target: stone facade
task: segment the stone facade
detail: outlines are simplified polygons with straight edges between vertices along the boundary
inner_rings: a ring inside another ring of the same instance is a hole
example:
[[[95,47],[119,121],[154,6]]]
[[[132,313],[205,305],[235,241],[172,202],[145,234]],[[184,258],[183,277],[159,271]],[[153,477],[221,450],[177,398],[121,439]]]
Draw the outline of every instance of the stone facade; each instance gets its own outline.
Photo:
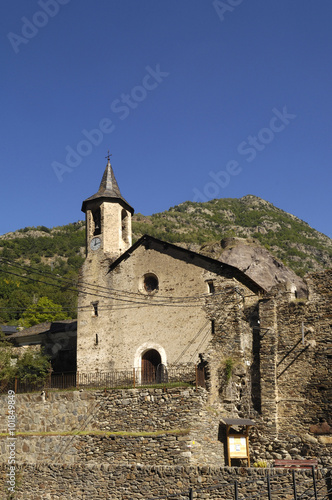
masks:
[[[217,299],[214,305],[210,302],[207,307],[211,318],[215,319],[215,335],[205,353],[209,378],[209,401],[219,407],[221,415],[232,417],[250,417],[258,423],[253,431],[252,438],[254,459],[318,457],[327,465],[331,463],[332,428],[331,413],[331,327],[332,271],[307,276],[308,298],[298,300],[288,284],[281,284],[263,297],[241,297],[242,289],[228,290],[228,307],[220,309]],[[221,303],[227,305],[226,290]],[[227,363],[230,372],[227,376]]]
[[[133,210],[123,198],[115,179],[112,167],[108,161],[100,187],[97,193],[83,202],[82,210],[86,213],[87,245],[87,257],[81,271],[78,310],[77,351],[77,368],[79,372],[107,372],[115,370],[137,370],[139,380],[147,366],[155,370],[159,364],[167,367],[178,364],[196,363],[212,344],[214,332],[214,321],[209,315],[209,301],[216,302],[212,296],[218,288],[218,307],[225,311],[230,309],[221,302],[226,290],[241,288],[241,293],[248,298],[251,294],[256,297],[264,290],[242,272],[232,266],[147,236],[131,246],[131,217]],[[241,334],[241,317],[237,314],[237,340],[239,349],[250,348],[251,336]],[[235,338],[230,331],[229,339]]]
[[[82,291],[79,304],[77,357],[79,371],[110,371],[115,369],[133,370],[142,368],[142,357],[148,350],[156,350],[165,366],[199,361],[199,354],[205,351],[213,336],[212,324],[206,309],[206,303],[210,300],[214,301],[213,294],[219,299],[218,305],[222,304],[219,290],[239,286],[246,295],[255,294],[259,288],[241,273],[236,274],[235,270],[216,261],[148,237],[146,237],[127,254],[125,259],[120,259],[113,264],[102,253],[88,257],[82,271]],[[101,291],[98,300],[98,316],[95,315],[92,305],[88,287],[83,286],[85,282],[98,284]],[[155,290],[150,291],[145,289],[145,280],[152,276],[158,283]],[[241,344],[242,338],[239,333],[237,339]],[[213,286],[214,293],[209,292],[209,287]]]

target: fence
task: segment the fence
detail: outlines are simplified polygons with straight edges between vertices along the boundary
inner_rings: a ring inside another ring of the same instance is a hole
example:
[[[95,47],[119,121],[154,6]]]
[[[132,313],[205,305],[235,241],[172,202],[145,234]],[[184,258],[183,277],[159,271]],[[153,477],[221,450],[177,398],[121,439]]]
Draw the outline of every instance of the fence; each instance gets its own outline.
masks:
[[[318,477],[319,472],[313,467],[311,472],[312,478],[308,477],[304,478],[300,471],[296,470],[288,471],[288,476],[287,480],[280,483],[268,470],[266,476],[246,481],[235,479],[233,485],[229,488],[229,483],[226,487],[225,482],[206,487],[194,488],[174,494],[147,498],[147,500],[169,500],[167,499],[192,500],[198,498],[207,498],[219,500],[223,499],[232,500],[278,500],[282,499],[293,500],[332,500],[332,488],[331,484],[332,472],[330,468],[325,475]],[[298,472],[300,472],[299,477],[296,477]],[[289,477],[290,473],[292,477]]]
[[[146,370],[148,369],[117,370],[106,372],[83,373],[77,372],[51,373],[46,380],[34,382],[30,381],[22,381],[16,378],[7,382],[2,384],[0,392],[6,392],[11,389],[18,393],[40,391],[48,389],[57,389],[84,388],[95,389],[128,388],[133,388],[141,386],[161,385],[181,383],[185,383],[199,387],[205,387],[204,371],[200,367],[193,365],[167,367],[160,365],[154,369]]]

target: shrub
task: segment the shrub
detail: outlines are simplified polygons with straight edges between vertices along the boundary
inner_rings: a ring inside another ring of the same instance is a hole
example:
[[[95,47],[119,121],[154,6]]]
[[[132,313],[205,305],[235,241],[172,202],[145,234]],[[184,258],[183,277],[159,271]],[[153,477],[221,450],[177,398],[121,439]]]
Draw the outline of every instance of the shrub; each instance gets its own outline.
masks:
[[[256,461],[253,465],[253,467],[260,468],[266,468],[267,466],[267,461],[265,460],[258,460],[260,461]]]

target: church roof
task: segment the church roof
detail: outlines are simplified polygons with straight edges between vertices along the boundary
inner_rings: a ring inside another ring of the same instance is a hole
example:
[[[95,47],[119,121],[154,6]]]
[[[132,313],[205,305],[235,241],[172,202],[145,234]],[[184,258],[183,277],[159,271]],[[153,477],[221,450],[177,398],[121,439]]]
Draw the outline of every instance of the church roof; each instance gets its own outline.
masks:
[[[59,320],[52,322],[44,322],[16,332],[10,335],[8,339],[16,339],[48,333],[54,333],[71,331],[75,331],[77,327],[77,320]]]
[[[17,332],[18,328],[19,327],[14,326],[2,325],[0,325],[0,332],[2,331],[5,335],[9,335],[14,333]]]
[[[160,252],[176,252],[177,258],[185,260],[189,258],[192,263],[203,266],[206,264],[213,264],[216,270],[230,276],[232,276],[244,284],[255,293],[262,294],[266,293],[266,290],[242,271],[233,266],[207,256],[156,238],[148,235],[143,235],[141,238],[111,264],[109,268],[109,272],[116,268],[121,262],[129,258],[130,256],[138,247],[143,246],[146,248],[152,248]]]
[[[82,207],[82,211],[86,212],[87,205],[90,201],[99,200],[117,201],[127,209],[132,215],[134,212],[134,210],[123,197],[121,193],[117,182],[114,173],[111,163],[108,161],[107,165],[104,172],[100,185],[99,190],[95,194],[83,201]]]

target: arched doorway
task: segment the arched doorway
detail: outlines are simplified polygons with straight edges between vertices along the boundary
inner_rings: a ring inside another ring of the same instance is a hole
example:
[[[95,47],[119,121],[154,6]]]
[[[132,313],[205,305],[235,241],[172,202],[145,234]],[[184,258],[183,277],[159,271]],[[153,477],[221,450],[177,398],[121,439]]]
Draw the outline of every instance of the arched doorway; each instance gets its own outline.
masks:
[[[141,366],[142,372],[142,383],[154,383],[156,380],[156,373],[158,365],[161,364],[161,357],[158,351],[154,349],[150,349],[145,352],[142,356],[142,362]]]

